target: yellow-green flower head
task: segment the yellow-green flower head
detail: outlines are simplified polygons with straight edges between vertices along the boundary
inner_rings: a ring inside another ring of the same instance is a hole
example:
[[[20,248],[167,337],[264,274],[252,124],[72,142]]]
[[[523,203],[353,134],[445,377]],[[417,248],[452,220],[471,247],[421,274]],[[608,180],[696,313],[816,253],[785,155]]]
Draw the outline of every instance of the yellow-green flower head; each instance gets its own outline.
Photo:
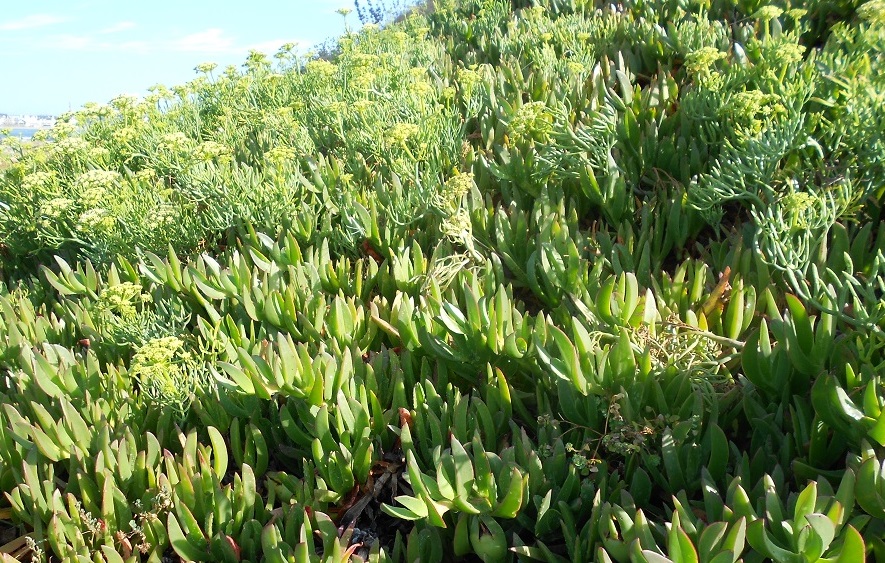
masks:
[[[61,139],[52,145],[52,149],[55,154],[61,156],[77,156],[75,155],[85,156],[88,152],[90,148],[90,144],[84,139],[80,137],[68,137]]]
[[[265,153],[265,158],[270,161],[277,164],[294,161],[297,156],[296,150],[291,147],[285,146],[276,146]]]
[[[509,131],[511,136],[515,141],[524,140],[535,140],[539,142],[544,142],[552,131],[553,115],[543,102],[539,101],[525,103],[519,108],[510,122],[510,126]]]
[[[100,294],[98,304],[99,308],[118,315],[123,318],[130,319],[134,318],[137,313],[136,304],[146,302],[150,300],[150,295],[143,293],[141,285],[130,282],[124,282],[122,283],[104,288]]]
[[[47,129],[42,129],[35,132],[32,136],[32,140],[39,143],[48,141],[50,138],[50,131]]]
[[[190,139],[182,132],[175,132],[164,135],[161,142],[157,145],[159,149],[174,152],[180,151],[188,146]]]
[[[103,146],[96,146],[89,147],[87,154],[89,159],[96,163],[105,162],[110,155],[110,150]]]
[[[123,144],[128,144],[137,138],[139,132],[134,127],[124,126],[125,127],[120,127],[112,131],[111,136],[116,142]]]
[[[99,104],[93,102],[85,103],[81,110],[77,114],[78,121],[82,120],[87,120],[95,118],[102,118],[110,116],[115,111],[109,105]]]
[[[753,135],[759,133],[762,129],[766,118],[785,113],[786,109],[780,102],[780,97],[775,94],[766,94],[759,90],[750,90],[734,94],[720,110],[722,116],[733,120],[739,133]]]
[[[40,214],[47,219],[57,219],[66,215],[74,207],[74,201],[68,198],[59,197],[57,198],[53,198],[43,203],[40,207]]]
[[[196,156],[198,160],[209,161],[228,154],[232,151],[228,147],[218,142],[209,140],[202,143],[197,147]]]
[[[21,184],[23,189],[28,192],[41,191],[45,188],[52,186],[55,182],[55,175],[53,172],[39,171],[27,175],[23,179]]]
[[[107,189],[102,186],[92,186],[80,191],[78,195],[78,200],[81,206],[86,207],[97,207],[104,203],[107,197],[108,193]]]
[[[435,93],[435,89],[428,81],[424,80],[413,82],[410,86],[411,91],[412,91],[418,99],[429,96]]]
[[[352,109],[359,114],[363,114],[367,112],[375,106],[376,102],[374,100],[363,99],[355,101],[352,105]]]
[[[157,338],[152,339],[140,348],[133,358],[133,363],[144,366],[160,364],[168,364],[177,356],[184,346],[184,342],[178,338],[173,336]]]
[[[135,108],[138,104],[139,100],[138,96],[130,94],[123,94],[111,100],[110,106],[124,113],[128,110]]]
[[[161,203],[156,209],[154,217],[157,223],[163,225],[169,225],[175,223],[178,217],[178,213],[176,208],[168,203]]]
[[[687,55],[685,61],[685,66],[688,71],[693,74],[709,74],[714,64],[721,59],[725,58],[726,54],[713,47],[708,46],[702,48]]]
[[[240,75],[239,71],[235,65],[226,65],[224,72],[224,76],[229,80],[236,80]]]
[[[161,99],[169,99],[173,97],[173,92],[166,86],[162,84],[156,84],[147,90]]]
[[[470,191],[474,184],[473,174],[460,172],[447,180],[444,187],[444,196],[448,201],[457,202],[466,194]]]
[[[453,240],[460,241],[470,237],[472,230],[472,224],[467,209],[459,208],[456,212],[444,220],[441,229],[443,234]]]
[[[779,17],[783,14],[783,10],[777,6],[771,5],[760,7],[752,16],[752,17],[761,21],[769,21],[775,19]]]
[[[195,71],[200,73],[207,74],[211,73],[218,66],[217,63],[211,62],[206,62],[198,65],[194,68]]]
[[[116,219],[104,209],[100,208],[92,208],[82,213],[79,218],[78,226],[78,230],[87,233],[95,234],[107,232],[113,230],[116,226]]]
[[[329,79],[335,77],[338,72],[338,67],[334,63],[321,59],[317,59],[308,62],[306,66],[306,70],[308,74],[322,78]]]
[[[523,10],[522,13],[523,18],[526,19],[541,18],[545,16],[545,9],[541,6],[536,5],[529,8]]]
[[[423,67],[413,67],[408,70],[408,73],[411,79],[416,80],[423,80],[427,75],[427,69]]]
[[[76,131],[76,127],[73,123],[65,121],[58,120],[52,128],[52,136],[56,139],[61,139],[69,137],[73,135]]]
[[[373,72],[359,72],[351,79],[350,84],[357,90],[365,91],[371,88],[374,84],[378,76]]]
[[[157,174],[155,170],[148,168],[138,170],[135,174],[135,178],[146,183],[150,183],[158,179]]]
[[[85,193],[91,190],[101,190],[102,193],[107,190],[111,190],[119,186],[123,176],[118,172],[106,170],[91,170],[78,176],[76,180],[76,186],[81,193],[81,197],[85,197]]]
[[[366,53],[353,53],[347,59],[352,68],[377,66],[379,60],[378,55]]]
[[[805,55],[806,48],[798,43],[783,43],[778,46],[777,54],[778,62],[782,65],[790,65],[802,61]]]
[[[277,52],[274,56],[277,58],[283,58],[293,53],[296,49],[296,43],[292,42],[288,42],[280,46]]]
[[[771,109],[770,104],[778,101],[779,97],[775,94],[767,94],[757,89],[736,93],[728,102],[727,107],[736,114],[746,116],[752,116],[758,113],[770,113]]]
[[[191,92],[190,88],[188,86],[180,85],[176,85],[171,88],[177,97],[183,100],[186,99]]]
[[[188,397],[193,390],[195,383],[194,378],[188,376],[186,369],[191,356],[184,348],[184,343],[176,337],[153,338],[142,346],[134,356],[129,373],[139,381],[143,392],[149,397],[161,405],[181,408],[186,405]]]
[[[586,69],[584,65],[576,61],[571,61],[571,60],[567,62],[567,69],[570,74],[579,74],[585,71]]]
[[[458,70],[456,79],[462,90],[468,97],[472,92],[475,86],[481,81],[481,77],[475,69],[471,68],[462,68]]]
[[[818,205],[820,201],[818,198],[806,192],[793,192],[783,197],[780,202],[783,207],[790,222],[791,230],[795,231],[808,229],[812,222],[811,217],[818,213]]]
[[[388,130],[387,140],[390,145],[405,145],[406,141],[418,134],[420,130],[417,125],[410,123],[397,123]]]

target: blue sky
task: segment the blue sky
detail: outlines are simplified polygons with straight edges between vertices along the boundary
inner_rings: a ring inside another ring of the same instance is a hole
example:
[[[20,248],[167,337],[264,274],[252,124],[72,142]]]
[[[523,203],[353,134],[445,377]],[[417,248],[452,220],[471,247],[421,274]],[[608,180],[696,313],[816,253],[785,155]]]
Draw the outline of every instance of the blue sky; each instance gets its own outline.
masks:
[[[283,43],[296,42],[301,53],[326,39],[343,34],[345,21],[335,10],[354,7],[352,0],[281,0],[219,1],[165,0],[136,1],[122,0],[35,0],[27,1],[1,0],[0,21],[0,113],[21,114],[56,114],[79,107],[90,101],[103,103],[122,93],[144,95],[150,86],[160,83],[170,86],[183,83],[195,77],[194,67],[204,62],[241,65],[252,48],[272,55]],[[359,21],[354,11],[346,19],[350,27],[359,28]]]

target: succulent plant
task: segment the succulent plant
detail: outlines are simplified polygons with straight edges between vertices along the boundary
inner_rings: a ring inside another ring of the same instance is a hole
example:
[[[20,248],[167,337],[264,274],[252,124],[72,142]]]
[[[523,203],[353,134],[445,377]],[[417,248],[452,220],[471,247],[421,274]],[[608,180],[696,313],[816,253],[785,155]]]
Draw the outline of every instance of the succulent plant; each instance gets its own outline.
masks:
[[[885,229],[881,222],[885,174],[882,2],[813,2],[795,10],[756,1],[695,3],[660,0],[605,6],[583,0],[438,0],[393,22],[348,33],[322,58],[282,49],[273,62],[256,53],[244,65],[136,100],[123,97],[64,116],[42,143],[13,147],[0,165],[0,519],[18,537],[0,549],[0,558],[42,561],[417,561],[859,561],[885,558]]]

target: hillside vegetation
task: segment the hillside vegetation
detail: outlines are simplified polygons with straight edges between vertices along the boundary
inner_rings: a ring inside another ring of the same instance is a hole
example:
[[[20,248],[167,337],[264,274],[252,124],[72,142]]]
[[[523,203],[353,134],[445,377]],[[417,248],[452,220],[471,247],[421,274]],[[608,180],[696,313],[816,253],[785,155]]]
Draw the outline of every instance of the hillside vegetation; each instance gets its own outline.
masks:
[[[435,0],[432,8],[345,34],[323,58],[284,47],[272,59],[254,52],[240,69],[201,65],[193,82],[172,88],[157,86],[145,100],[122,97],[69,114],[33,145],[6,138],[0,170],[0,533],[3,561],[445,561],[792,562],[885,560],[885,1],[835,0],[765,5],[756,0],[639,0],[613,4],[580,0]]]

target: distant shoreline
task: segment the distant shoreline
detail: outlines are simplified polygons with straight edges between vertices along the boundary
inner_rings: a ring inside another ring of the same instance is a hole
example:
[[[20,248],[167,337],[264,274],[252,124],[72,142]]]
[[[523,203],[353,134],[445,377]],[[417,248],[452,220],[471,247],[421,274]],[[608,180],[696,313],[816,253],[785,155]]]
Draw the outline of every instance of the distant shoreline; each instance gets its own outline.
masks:
[[[0,129],[8,129],[10,134],[6,135],[0,133],[0,139],[8,137],[13,137],[18,138],[24,141],[30,141],[34,134],[40,131],[50,129],[47,127],[6,127],[0,126]]]
[[[37,123],[24,123],[16,122],[4,121],[0,123],[0,129],[35,129],[39,130],[52,128],[53,124]]]

